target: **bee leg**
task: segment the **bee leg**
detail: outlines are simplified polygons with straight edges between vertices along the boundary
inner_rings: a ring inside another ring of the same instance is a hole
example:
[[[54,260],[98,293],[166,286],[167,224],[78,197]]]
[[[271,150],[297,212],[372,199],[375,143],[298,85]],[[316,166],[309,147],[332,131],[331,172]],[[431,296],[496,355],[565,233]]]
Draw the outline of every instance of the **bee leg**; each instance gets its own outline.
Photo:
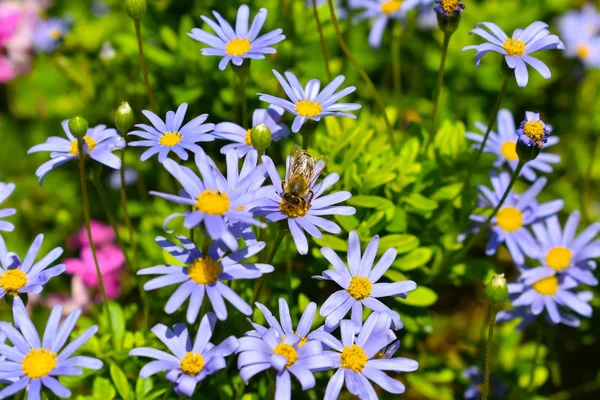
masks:
[[[307,208],[310,207],[311,204],[314,197],[314,193],[313,190],[309,190],[309,193],[310,199],[307,199],[306,202],[306,206]]]
[[[285,186],[287,181],[286,180],[282,180],[282,186],[281,184],[282,191],[285,191]]]

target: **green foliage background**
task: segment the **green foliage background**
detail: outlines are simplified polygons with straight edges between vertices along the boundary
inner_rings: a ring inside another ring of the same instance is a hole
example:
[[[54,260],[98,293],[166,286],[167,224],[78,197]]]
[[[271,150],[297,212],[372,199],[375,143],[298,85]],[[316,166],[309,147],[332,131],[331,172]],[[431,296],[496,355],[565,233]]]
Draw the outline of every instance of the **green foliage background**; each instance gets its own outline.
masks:
[[[352,100],[363,104],[356,121],[328,118],[318,127],[310,152],[328,155],[327,171],[341,174],[336,188],[354,193],[348,203],[358,208],[355,216],[335,218],[345,232],[310,242],[311,253],[301,258],[288,240],[275,259],[276,272],[267,277],[268,295],[262,299],[274,311],[278,296],[288,297],[296,319],[310,300],[321,304],[334,289],[332,284],[309,278],[329,267],[318,250],[323,245],[344,253],[349,230],[356,230],[365,244],[375,233],[381,236],[380,251],[394,246],[400,255],[387,275],[388,280],[413,279],[420,287],[405,300],[387,302],[401,313],[406,328],[400,332],[402,355],[419,361],[419,370],[399,377],[407,386],[406,399],[460,399],[467,383],[460,372],[471,364],[482,366],[482,338],[488,311],[482,287],[494,271],[503,271],[513,282],[517,272],[504,248],[496,257],[485,257],[481,243],[457,264],[442,268],[443,257],[458,246],[455,240],[463,228],[464,212],[460,200],[450,203],[461,188],[472,154],[464,134],[477,121],[486,122],[501,85],[500,56],[490,53],[476,69],[472,53],[461,53],[461,47],[481,42],[467,33],[480,21],[493,21],[508,32],[537,20],[549,22],[553,33],[557,32],[556,17],[584,2],[564,0],[467,0],[460,27],[451,40],[438,121],[440,126],[431,154],[419,157],[428,132],[442,39],[441,31],[419,30],[411,12],[406,27],[388,26],[381,49],[374,50],[367,45],[368,23],[354,25],[342,20],[343,33],[354,54],[383,94],[400,151],[391,148],[382,118],[367,87],[339,48],[326,6],[319,7],[334,75],[345,74],[346,84],[358,86]],[[37,233],[45,233],[44,251],[64,244],[83,223],[76,165],[68,164],[51,173],[40,188],[33,172],[48,156],[26,154],[27,149],[53,135],[62,135],[59,121],[82,113],[92,124],[111,124],[119,102],[128,101],[136,112],[136,122],[143,122],[140,110],[149,108],[140,69],[133,23],[122,9],[122,1],[108,0],[111,12],[101,19],[90,15],[90,1],[58,0],[50,14],[73,16],[74,28],[56,53],[36,56],[33,71],[0,89],[0,181],[16,183],[17,189],[8,202],[19,210],[11,220],[18,227],[14,233],[3,235],[10,249],[23,255]],[[597,158],[591,166],[592,188],[584,197],[583,185],[600,125],[600,71],[586,71],[576,62],[555,51],[540,53],[540,58],[551,68],[552,78],[546,81],[533,71],[526,89],[511,84],[503,104],[518,118],[527,110],[539,111],[562,141],[551,149],[562,157],[539,200],[564,199],[566,205],[561,217],[583,206],[588,222],[598,220],[600,209],[597,199],[600,168]],[[194,27],[203,27],[199,17],[217,9],[227,20],[234,20],[238,1],[149,0],[149,10],[143,21],[143,38],[153,87],[161,115],[184,102],[190,103],[189,117],[209,112],[209,123],[238,119],[241,98],[234,84],[232,70],[218,71],[218,57],[201,57],[201,45],[185,35]],[[498,376],[510,387],[509,399],[593,399],[592,394],[577,394],[576,389],[600,387],[597,334],[600,324],[592,318],[577,329],[545,325],[516,333],[514,323],[499,326],[496,346]],[[111,304],[117,334],[110,336],[106,321],[100,321],[101,331],[84,349],[106,361],[103,371],[64,381],[84,400],[175,398],[168,384],[160,375],[146,380],[136,379],[143,361],[126,356],[131,348],[144,345],[161,346],[149,331],[141,329],[142,316],[133,275],[123,275],[124,293],[117,303]],[[263,106],[255,93],[283,94],[270,69],[293,71],[304,82],[314,77],[327,81],[314,16],[301,0],[249,0],[252,12],[263,6],[270,10],[264,31],[282,27],[288,39],[276,45],[277,53],[266,60],[252,62],[246,95],[250,110]],[[162,221],[169,213],[182,211],[171,203],[147,196],[148,190],[174,191],[174,183],[153,158],[142,164],[136,151],[127,151],[126,163],[140,172],[141,180],[127,191],[141,251],[141,266],[152,266],[169,261],[153,239],[163,234]],[[195,397],[230,399],[242,386],[235,365],[227,372],[222,371],[201,385]],[[149,324],[183,322],[183,314],[165,315],[163,308],[171,289],[153,291]],[[251,327],[239,313],[231,312],[228,321],[217,324],[217,341],[232,334],[239,336]],[[293,134],[289,140],[272,145],[267,154],[280,162],[300,137]],[[392,53],[392,47],[399,46],[402,96],[393,91]],[[265,396],[267,378],[254,378],[242,398],[257,399]],[[45,286],[44,295],[69,290],[69,276],[61,275]],[[487,183],[493,157],[484,156],[473,183]],[[304,393],[294,386],[297,398],[320,398],[328,377],[322,374],[315,390]],[[544,340],[533,384],[529,383],[536,340]],[[225,162],[218,149],[225,143],[216,141],[203,146],[221,166]],[[109,41],[117,53],[110,61],[98,57],[102,44]],[[92,195],[92,214],[95,219],[106,220],[98,199]],[[97,322],[99,308],[82,318],[80,329]],[[252,283],[235,287],[249,301]],[[116,213],[120,213],[118,192],[109,192]],[[10,320],[9,307],[0,303],[0,319]],[[44,321],[49,310],[35,309],[36,320]],[[286,267],[291,264],[291,299]]]

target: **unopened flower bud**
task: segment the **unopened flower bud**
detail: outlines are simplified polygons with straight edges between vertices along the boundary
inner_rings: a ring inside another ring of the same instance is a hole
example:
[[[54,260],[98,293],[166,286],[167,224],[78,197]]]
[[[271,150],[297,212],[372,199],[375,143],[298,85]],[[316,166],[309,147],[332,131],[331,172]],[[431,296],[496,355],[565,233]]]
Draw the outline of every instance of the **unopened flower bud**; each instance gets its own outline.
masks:
[[[491,305],[498,308],[502,306],[506,301],[509,295],[507,282],[505,278],[504,274],[496,274],[492,279],[486,286],[485,291]]]
[[[126,0],[125,4],[125,8],[127,15],[135,21],[139,21],[144,15],[147,9],[147,4],[146,0]]]
[[[134,118],[133,116],[133,112],[128,102],[122,102],[118,108],[115,115],[115,124],[118,130],[124,135],[126,134],[133,125]]]
[[[69,120],[68,125],[69,130],[73,136],[74,136],[78,139],[82,139],[86,134],[89,126],[88,121],[84,117],[80,116],[75,116]]]
[[[252,128],[250,134],[251,144],[259,153],[263,153],[272,143],[272,134],[268,126],[263,123],[261,123]]]
[[[465,7],[461,0],[436,0],[436,5],[434,9],[436,13],[439,28],[447,35],[452,35],[457,30],[460,23],[461,14]]]

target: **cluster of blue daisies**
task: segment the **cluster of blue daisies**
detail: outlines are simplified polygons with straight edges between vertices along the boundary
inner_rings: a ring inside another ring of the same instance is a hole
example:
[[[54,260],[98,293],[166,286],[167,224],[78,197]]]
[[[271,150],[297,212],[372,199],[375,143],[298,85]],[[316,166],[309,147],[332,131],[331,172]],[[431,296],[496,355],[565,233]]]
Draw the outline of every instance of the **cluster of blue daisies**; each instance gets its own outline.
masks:
[[[380,300],[392,296],[405,297],[417,287],[414,281],[386,282],[381,280],[396,258],[396,249],[387,249],[376,262],[380,238],[375,235],[363,250],[357,233],[349,233],[346,262],[328,246],[319,250],[333,267],[312,278],[331,281],[340,287],[320,307],[310,302],[295,326],[285,299],[279,299],[279,320],[261,303],[253,304],[264,314],[268,327],[249,320],[249,331],[241,338],[230,336],[217,345],[210,342],[217,322],[228,320],[228,304],[248,317],[254,310],[228,283],[235,280],[259,280],[275,270],[271,264],[251,261],[267,246],[254,233],[269,226],[291,235],[299,254],[307,254],[310,246],[306,234],[319,239],[323,231],[338,235],[342,229],[326,216],[355,214],[355,208],[340,204],[352,197],[350,192],[325,193],[340,179],[335,172],[321,178],[320,168],[309,183],[312,200],[295,207],[284,207],[285,183],[290,177],[293,157],[288,157],[283,179],[272,159],[252,145],[252,130],[261,124],[267,127],[274,142],[288,138],[291,132],[306,132],[326,116],[354,118],[360,104],[339,102],[356,90],[352,87],[341,88],[345,77],[339,76],[322,88],[320,80],[312,79],[303,86],[292,72],[273,72],[287,98],[258,94],[268,108],[255,110],[249,127],[230,122],[208,123],[207,113],[186,121],[187,103],[167,113],[164,120],[151,111],[143,111],[150,124],[139,124],[129,135],[137,138],[129,146],[146,148],[140,157],[143,162],[154,156],[183,188],[177,193],[149,192],[168,201],[182,205],[182,212],[167,216],[164,230],[172,219],[181,217],[185,228],[202,232],[211,241],[201,251],[190,237],[176,236],[178,244],[164,237],[156,237],[157,244],[178,261],[178,265],[159,265],[139,270],[137,275],[153,275],[143,286],[147,291],[176,286],[164,309],[169,315],[181,309],[187,299],[186,321],[192,325],[201,319],[194,341],[184,322],[171,327],[158,324],[151,330],[170,352],[152,348],[135,348],[129,355],[154,359],[139,371],[142,379],[163,371],[179,396],[192,396],[199,382],[227,366],[226,358],[235,355],[242,380],[246,383],[255,375],[271,369],[276,377],[275,399],[290,399],[292,375],[305,391],[314,387],[316,372],[333,370],[324,399],[336,399],[344,386],[361,399],[378,399],[371,381],[389,393],[403,393],[404,385],[384,372],[409,372],[418,369],[418,362],[393,355],[400,348],[395,331],[403,327],[401,316]],[[537,113],[529,112],[518,128],[509,110],[498,112],[498,133],[479,123],[476,127],[489,135],[467,134],[484,151],[498,156],[494,167],[508,166],[533,184],[522,194],[510,192],[504,200],[511,176],[505,172],[492,172],[491,187],[480,186],[481,207],[503,205],[493,219],[486,253],[491,255],[504,242],[521,272],[518,282],[510,285],[514,309],[498,314],[499,321],[522,317],[524,326],[546,310],[550,322],[578,326],[579,320],[564,308],[589,317],[591,293],[573,291],[579,284],[596,285],[594,258],[600,257],[599,224],[593,224],[576,236],[580,213],[574,211],[562,229],[556,214],[563,206],[561,199],[541,204],[535,200],[547,182],[537,174],[551,172],[559,157],[545,152],[523,166],[519,164],[518,145],[539,148],[559,143]],[[51,266],[63,252],[59,247],[35,262],[44,237],[40,234],[23,260],[8,250],[0,236],[0,296],[12,295],[14,324],[0,322],[0,381],[8,384],[0,392],[1,399],[27,389],[29,399],[40,399],[42,384],[59,397],[70,397],[70,391],[56,380],[57,376],[82,374],[81,368],[101,369],[101,360],[72,354],[98,330],[95,325],[67,344],[80,312],[75,310],[60,324],[62,308],[53,308],[41,340],[18,294],[41,291],[49,279],[65,271],[64,265]],[[215,11],[213,19],[202,17],[213,33],[194,28],[188,36],[209,46],[201,54],[222,57],[218,68],[240,68],[246,59],[264,59],[284,37],[281,28],[261,35],[268,11],[262,8],[250,24],[250,9],[242,4],[234,27]],[[528,64],[547,79],[551,72],[544,63],[530,55],[536,51],[566,48],[562,41],[540,21],[508,36],[493,23],[483,23],[471,32],[488,41],[475,47],[477,65],[490,50],[502,54],[521,88],[528,84]],[[89,129],[80,143],[63,122],[65,137],[52,137],[28,152],[50,151],[50,159],[35,172],[41,184],[50,170],[82,156],[119,170],[122,162],[113,152],[128,145],[119,132],[101,125]],[[402,19],[410,9],[434,2],[430,0],[351,0],[350,7],[364,10],[357,18],[374,20],[368,43],[377,48],[389,19]],[[225,175],[199,144],[217,139],[230,142],[220,149],[226,160]],[[460,13],[465,6],[459,1],[436,0],[434,10],[445,18]],[[14,191],[14,184],[0,184],[0,204]],[[192,153],[197,172],[170,157],[187,160]],[[488,219],[485,215],[471,215],[476,230]],[[281,120],[286,112],[295,116],[290,130]],[[312,329],[316,313],[325,318],[324,326]],[[0,220],[0,231],[13,231],[14,225]],[[0,219],[15,214],[15,209],[2,209]],[[210,304],[213,311],[200,315],[203,304]],[[527,259],[537,262],[534,268],[525,267]]]

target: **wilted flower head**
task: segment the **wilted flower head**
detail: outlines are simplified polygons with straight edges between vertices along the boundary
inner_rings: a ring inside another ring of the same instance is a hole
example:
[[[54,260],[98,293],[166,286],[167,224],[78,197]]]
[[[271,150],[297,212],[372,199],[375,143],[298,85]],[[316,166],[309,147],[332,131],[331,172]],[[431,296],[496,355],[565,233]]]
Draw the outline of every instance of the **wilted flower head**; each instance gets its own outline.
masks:
[[[200,17],[215,32],[217,36],[195,27],[188,35],[192,38],[211,47],[202,49],[202,55],[223,57],[219,64],[219,69],[224,70],[230,61],[236,66],[242,65],[244,59],[264,59],[266,54],[272,54],[276,52],[271,46],[285,39],[282,29],[277,29],[258,37],[267,17],[267,9],[262,7],[249,28],[249,7],[244,4],[239,7],[235,26],[235,30],[218,12],[212,11],[219,24],[204,16]]]
[[[531,24],[525,29],[516,29],[513,33],[512,37],[509,38],[503,30],[495,24],[490,22],[479,23],[476,29],[471,30],[470,33],[480,36],[489,42],[478,45],[464,47],[462,51],[474,49],[478,52],[474,60],[478,67],[484,55],[491,51],[504,55],[505,60],[509,68],[514,69],[517,82],[520,87],[525,87],[528,82],[528,72],[526,64],[528,64],[535,69],[546,79],[551,78],[551,73],[548,67],[540,60],[531,56],[531,54],[537,51],[556,49],[564,50],[565,46],[558,36],[550,34],[547,24],[539,21]],[[482,28],[483,27],[487,28],[489,32]]]
[[[462,12],[465,8],[465,4],[460,0],[435,0],[436,5],[434,8],[435,12],[446,17],[451,17]]]

